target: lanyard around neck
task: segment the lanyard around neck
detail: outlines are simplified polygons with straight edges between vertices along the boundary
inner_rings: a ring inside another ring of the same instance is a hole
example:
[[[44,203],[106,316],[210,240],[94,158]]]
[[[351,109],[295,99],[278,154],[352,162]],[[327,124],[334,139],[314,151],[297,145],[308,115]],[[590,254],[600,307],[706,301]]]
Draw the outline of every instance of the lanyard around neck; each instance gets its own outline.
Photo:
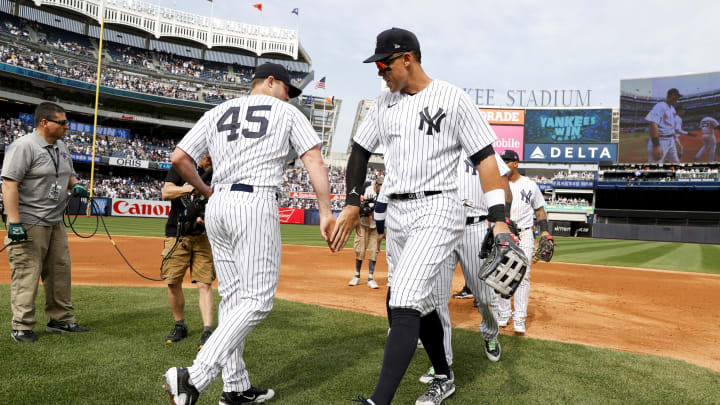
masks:
[[[47,151],[50,156],[53,163],[55,169],[56,177],[57,179],[59,176],[59,162],[60,164],[59,154],[58,150],[53,147],[55,146],[50,145],[50,148],[54,150],[54,157],[53,155],[47,147],[46,148]]]

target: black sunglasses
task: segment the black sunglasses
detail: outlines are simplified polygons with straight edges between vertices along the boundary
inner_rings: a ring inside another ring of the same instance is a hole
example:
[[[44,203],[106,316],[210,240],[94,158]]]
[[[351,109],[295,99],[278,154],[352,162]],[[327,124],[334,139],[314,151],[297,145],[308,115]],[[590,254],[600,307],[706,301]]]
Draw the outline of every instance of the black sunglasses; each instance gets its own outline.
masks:
[[[63,126],[67,125],[69,121],[67,120],[68,119],[59,121],[55,120],[45,118],[47,119],[44,120],[55,123],[59,125]]]
[[[392,63],[391,62],[403,56],[406,53],[400,53],[400,54],[393,56],[390,57],[381,61],[377,61],[375,62],[378,69],[381,74],[391,70],[392,69],[388,66]]]

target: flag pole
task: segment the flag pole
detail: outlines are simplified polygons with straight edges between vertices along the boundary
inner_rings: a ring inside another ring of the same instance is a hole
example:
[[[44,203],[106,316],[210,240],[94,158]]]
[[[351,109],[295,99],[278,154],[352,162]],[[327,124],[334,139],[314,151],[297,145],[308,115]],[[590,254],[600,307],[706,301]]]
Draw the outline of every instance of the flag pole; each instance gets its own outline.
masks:
[[[96,86],[94,110],[93,137],[92,146],[90,184],[89,191],[89,202],[92,202],[94,187],[94,174],[96,150],[96,140],[97,130],[98,112],[100,85],[103,43],[104,24],[105,6],[105,1],[103,0],[100,11],[100,28],[98,56],[96,80]],[[88,216],[92,214],[92,204],[88,204],[86,212]]]

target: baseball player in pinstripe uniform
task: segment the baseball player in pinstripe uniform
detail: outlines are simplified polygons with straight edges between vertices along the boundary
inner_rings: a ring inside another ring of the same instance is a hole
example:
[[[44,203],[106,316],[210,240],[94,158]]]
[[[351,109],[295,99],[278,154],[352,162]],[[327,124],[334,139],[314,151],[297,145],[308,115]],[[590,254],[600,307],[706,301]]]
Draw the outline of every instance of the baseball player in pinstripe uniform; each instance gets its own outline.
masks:
[[[391,402],[415,351],[418,336],[422,342],[437,374],[427,392],[416,401],[417,405],[438,404],[455,391],[454,376],[446,358],[443,341],[443,329],[432,298],[432,289],[442,267],[461,239],[465,224],[462,202],[457,192],[457,166],[460,154],[464,153],[478,170],[488,200],[490,221],[495,224],[494,233],[509,232],[504,219],[504,193],[492,145],[495,135],[465,92],[445,82],[431,79],[422,69],[419,43],[414,34],[404,29],[393,28],[378,34],[374,55],[364,61],[375,63],[389,90],[381,93],[357,131],[346,171],[347,184],[346,206],[338,218],[331,242],[333,249],[342,248],[359,220],[360,190],[363,183],[370,154],[382,144],[385,148],[386,173],[383,189],[390,199],[387,208],[388,254],[394,262],[389,301],[391,327],[387,339],[380,378],[370,399],[359,396],[355,401],[366,404],[385,405]]]
[[[200,392],[204,391],[222,368],[224,385],[220,403],[225,405],[266,401],[274,395],[273,390],[256,388],[251,385],[242,356],[246,337],[270,312],[277,286],[280,267],[281,247],[278,211],[278,195],[284,161],[291,144],[301,157],[318,198],[322,236],[327,241],[335,221],[330,208],[328,175],[318,147],[320,140],[304,115],[286,101],[300,94],[300,90],[291,85],[289,73],[280,65],[267,63],[256,68],[250,95],[230,100],[208,111],[181,141],[172,156],[173,165],[183,178],[209,199],[205,220],[218,279],[218,290],[221,297],[218,327],[199,352],[192,366],[188,368],[171,368],[165,373],[166,388],[174,405],[195,404]],[[194,162],[207,153],[215,164],[211,188],[205,185],[197,173]]]
[[[649,124],[649,138],[648,143],[649,163],[661,163],[665,161],[675,162],[679,161],[675,143],[675,120],[676,112],[674,107],[681,96],[677,89],[673,88],[667,91],[666,100],[656,104],[647,115],[645,119]]]
[[[511,150],[505,150],[502,154],[503,159],[511,169],[509,186],[513,196],[510,212],[510,219],[516,223],[519,230],[520,246],[528,259],[532,258],[535,240],[533,230],[533,215],[541,236],[545,235],[550,236],[546,213],[544,208],[545,201],[537,184],[525,176],[520,175],[518,170],[519,160],[518,154]],[[527,271],[514,296],[514,302],[515,312],[512,311],[510,299],[504,299],[498,296],[499,304],[499,310],[498,321],[501,326],[506,326],[512,315],[515,333],[526,333],[525,319],[526,321],[530,284],[530,265],[528,264]]]
[[[448,364],[453,365],[453,356],[451,338],[452,328],[448,309],[454,271],[459,261],[467,285],[474,294],[482,319],[480,330],[484,338],[486,355],[491,362],[499,361],[501,354],[501,347],[497,339],[499,328],[496,318],[497,306],[495,291],[479,278],[479,273],[483,263],[479,256],[482,243],[489,229],[487,220],[488,208],[476,167],[467,158],[461,157],[458,167],[458,191],[463,203],[465,214],[465,226],[462,238],[444,265],[433,288],[432,296],[435,301],[435,306],[443,326],[444,334],[444,345]],[[509,169],[497,152],[495,155],[500,173],[506,183]],[[433,367],[427,373],[419,378],[422,383],[430,383],[435,375]]]
[[[700,123],[703,145],[695,156],[696,160],[700,160],[705,151],[708,150],[708,157],[707,161],[710,162],[715,161],[715,154],[717,142],[715,135],[715,130],[720,124],[717,120],[711,117],[704,117]]]

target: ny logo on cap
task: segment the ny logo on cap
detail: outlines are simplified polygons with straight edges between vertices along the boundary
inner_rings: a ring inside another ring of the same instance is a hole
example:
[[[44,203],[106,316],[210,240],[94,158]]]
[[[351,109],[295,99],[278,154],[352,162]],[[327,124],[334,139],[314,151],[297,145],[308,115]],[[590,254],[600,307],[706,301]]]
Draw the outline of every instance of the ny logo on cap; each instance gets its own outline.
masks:
[[[397,44],[393,44],[395,49],[397,49],[401,47],[401,45]]]
[[[440,125],[442,121],[446,116],[446,115],[441,107],[437,112],[431,117],[427,106],[424,110],[419,113],[421,118],[420,127],[417,129],[422,130],[424,129],[424,124],[427,123],[428,127],[426,134],[429,135],[433,135],[433,131],[440,132]]]

